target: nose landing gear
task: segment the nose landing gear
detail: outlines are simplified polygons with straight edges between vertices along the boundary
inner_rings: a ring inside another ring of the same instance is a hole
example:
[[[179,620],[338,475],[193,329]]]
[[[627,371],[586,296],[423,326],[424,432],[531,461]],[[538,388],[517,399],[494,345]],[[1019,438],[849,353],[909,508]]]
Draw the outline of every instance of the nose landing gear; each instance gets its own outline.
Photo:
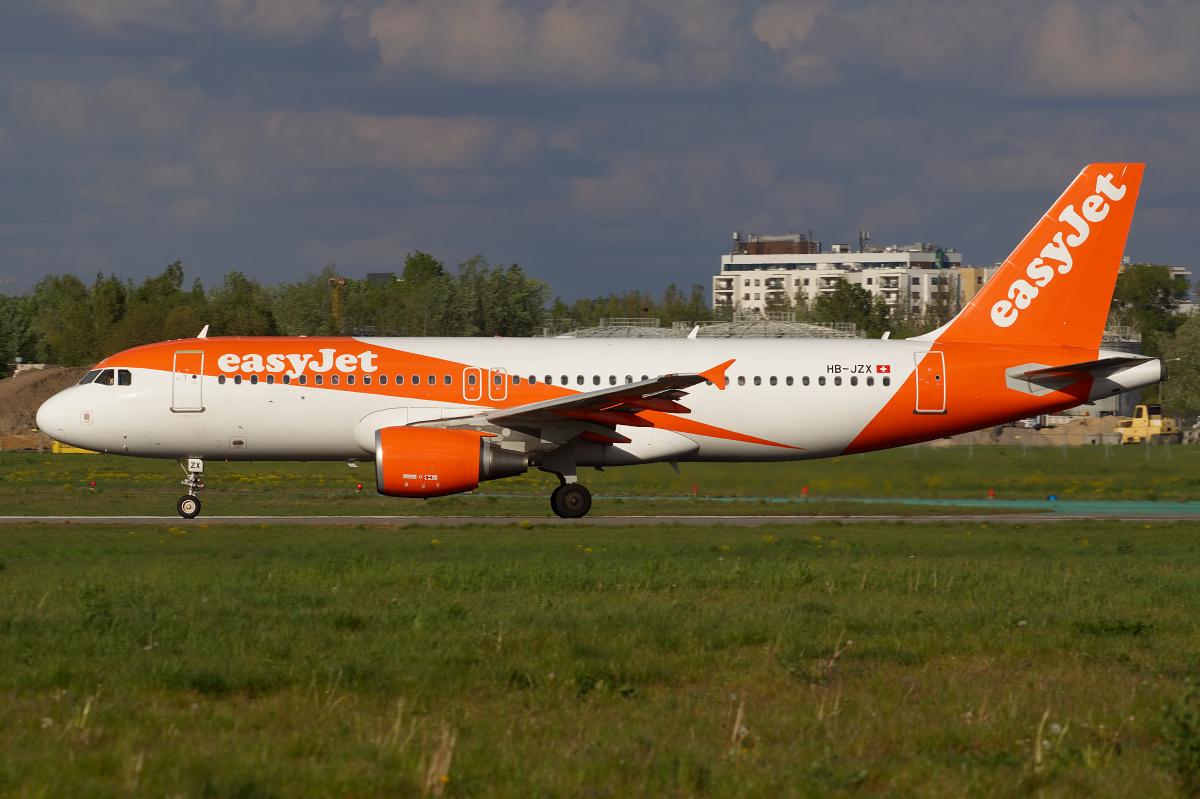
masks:
[[[201,503],[197,495],[204,486],[200,479],[203,472],[203,460],[196,458],[188,458],[186,465],[181,459],[180,464],[188,477],[180,482],[188,489],[188,493],[179,499],[177,505],[177,510],[180,516],[187,519],[194,518],[200,514],[201,508]]]

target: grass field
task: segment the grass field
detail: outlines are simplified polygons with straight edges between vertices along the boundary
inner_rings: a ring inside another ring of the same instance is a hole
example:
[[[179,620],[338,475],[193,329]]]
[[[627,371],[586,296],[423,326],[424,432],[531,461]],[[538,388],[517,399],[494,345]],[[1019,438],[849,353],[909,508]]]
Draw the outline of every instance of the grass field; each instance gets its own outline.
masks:
[[[1052,494],[1062,499],[1200,500],[1200,447],[1091,447],[1065,449],[1005,447],[948,448],[916,447],[809,462],[776,464],[682,464],[680,476],[665,464],[581,472],[580,478],[597,494],[593,514],[726,513],[792,513],[813,511],[801,503],[728,502],[688,504],[678,500],[695,492],[698,498],[797,498],[834,498],[987,498],[990,490],[1001,499],[1043,499]],[[388,498],[375,494],[371,463],[353,470],[340,463],[225,463],[209,461],[204,493],[204,514],[305,513],[428,515],[551,515],[546,499],[556,483],[554,477],[535,471],[521,477],[482,484],[475,495],[425,501]],[[183,474],[174,462],[106,456],[0,453],[0,514],[171,514]],[[913,508],[875,507],[871,512],[914,513]],[[850,512],[841,507],[824,506],[820,512]],[[646,502],[647,497],[669,500],[663,503]]]
[[[1200,524],[1061,523],[1031,527],[949,521],[933,525],[881,524],[729,529],[716,527],[600,528],[390,528],[59,526],[0,526],[0,794],[11,796],[289,797],[294,796],[760,796],[1094,796],[1163,795],[1196,788],[1200,757],[1200,707],[1187,689],[1200,673]]]

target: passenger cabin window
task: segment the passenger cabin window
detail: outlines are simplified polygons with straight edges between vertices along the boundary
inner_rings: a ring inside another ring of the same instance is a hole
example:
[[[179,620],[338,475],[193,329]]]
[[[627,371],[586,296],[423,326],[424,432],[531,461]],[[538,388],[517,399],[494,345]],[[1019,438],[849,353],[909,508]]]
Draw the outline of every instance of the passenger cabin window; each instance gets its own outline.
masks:
[[[594,375],[593,378],[593,384],[596,385],[600,385],[601,381],[601,379],[599,375]]]
[[[826,385],[826,377],[824,376],[819,376],[818,381],[818,385],[822,386]]]
[[[77,385],[82,385],[87,384],[93,382],[100,373],[101,370],[93,370],[86,373]]]
[[[339,376],[335,374],[336,375],[331,375],[330,381],[331,385],[338,385],[340,381]]]
[[[362,385],[370,385],[372,382],[372,377],[369,375],[364,375],[362,379]],[[381,376],[381,380],[386,381],[386,378],[383,376]]]
[[[745,377],[743,376],[739,376],[737,380],[739,386],[744,386],[745,384]]]
[[[807,375],[802,378],[802,383],[805,387],[810,385],[810,379]]]
[[[869,388],[870,387],[874,385],[874,378],[870,376],[869,375],[866,379],[866,384]]]
[[[452,385],[452,379],[451,375],[447,374],[443,376],[443,383],[448,386]]]
[[[467,382],[470,387],[476,385],[477,381],[476,375],[474,373],[470,373],[467,377]]]
[[[436,385],[436,376],[431,374],[427,376],[427,385]]]
[[[256,374],[251,376],[250,381],[251,385],[257,385],[258,381],[258,375]]]
[[[886,376],[882,378],[882,383],[884,387],[890,386],[890,377]]]
[[[584,385],[585,379],[583,375],[577,375],[577,385]]]
[[[123,386],[130,386],[132,382],[132,375],[129,369],[121,369],[117,371],[118,385]]]
[[[792,386],[794,382],[793,377],[789,375],[786,379],[786,385],[788,386]]]
[[[239,386],[242,382],[242,375],[238,374],[234,376],[234,384]],[[320,382],[320,377],[317,377],[318,383]]]
[[[521,381],[521,376],[514,374],[512,377],[512,385],[516,386],[520,385]]]
[[[218,376],[218,384],[224,385],[226,382],[226,376],[222,374]]]
[[[318,374],[314,376],[314,384],[318,386],[323,385],[323,375]],[[235,378],[235,382],[240,382],[240,376]]]
[[[569,384],[569,377],[566,375],[562,375],[561,378],[561,385],[565,386]]]
[[[530,375],[528,379],[529,386],[530,385],[536,385],[537,381],[537,379],[535,375]]]
[[[617,383],[617,379],[615,375],[610,375],[609,380],[609,384],[612,385],[616,385]]]
[[[303,386],[307,384],[307,375],[301,374],[298,378],[298,383]]]
[[[769,380],[770,385],[774,386],[778,384],[778,381],[776,376],[771,376]]]
[[[269,385],[273,385],[275,382],[275,376],[270,374],[266,378],[266,383]]]
[[[113,385],[114,381],[114,370],[110,369],[104,369],[94,381],[98,384],[109,386]]]
[[[835,376],[834,379],[834,385],[839,387],[842,383],[842,378],[839,376]]]
[[[420,375],[414,374],[411,381],[413,385],[419,385],[421,381]]]
[[[380,374],[378,380],[380,385],[386,385],[388,381],[388,378],[386,374]],[[370,379],[369,377],[363,379],[369,383]]]
[[[285,373],[283,376],[283,382],[285,385],[289,385],[291,381],[291,376]]]
[[[352,375],[347,375],[346,380],[347,385],[355,385],[355,375],[351,374]]]
[[[633,376],[631,375],[626,375],[625,378],[625,383],[630,385],[633,381]]]
[[[858,380],[857,376],[851,376],[850,381],[850,385],[853,386],[857,386],[858,382]]]
[[[762,383],[761,377],[759,376],[755,376],[754,379],[754,385],[759,387]]]

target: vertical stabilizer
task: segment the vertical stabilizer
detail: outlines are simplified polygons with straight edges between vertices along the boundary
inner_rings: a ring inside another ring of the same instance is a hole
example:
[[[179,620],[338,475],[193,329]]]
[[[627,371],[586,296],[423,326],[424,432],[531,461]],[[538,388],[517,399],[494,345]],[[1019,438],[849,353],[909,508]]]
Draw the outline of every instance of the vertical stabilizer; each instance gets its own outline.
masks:
[[[1058,344],[1075,347],[1099,348],[1142,177],[1144,164],[1112,163],[1091,165],[1084,169],[987,283],[948,325],[922,338],[1007,344]]]

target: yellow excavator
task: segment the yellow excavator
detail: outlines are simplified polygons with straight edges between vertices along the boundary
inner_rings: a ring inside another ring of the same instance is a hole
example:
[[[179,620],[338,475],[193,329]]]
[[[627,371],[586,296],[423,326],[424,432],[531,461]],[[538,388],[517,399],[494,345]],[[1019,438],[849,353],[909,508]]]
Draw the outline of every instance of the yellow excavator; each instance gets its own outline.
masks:
[[[1179,435],[1180,431],[1176,418],[1163,418],[1161,405],[1157,404],[1137,405],[1133,418],[1118,421],[1114,432],[1121,433],[1121,444],[1142,443],[1148,440],[1153,442],[1157,439],[1161,440],[1165,437]]]

